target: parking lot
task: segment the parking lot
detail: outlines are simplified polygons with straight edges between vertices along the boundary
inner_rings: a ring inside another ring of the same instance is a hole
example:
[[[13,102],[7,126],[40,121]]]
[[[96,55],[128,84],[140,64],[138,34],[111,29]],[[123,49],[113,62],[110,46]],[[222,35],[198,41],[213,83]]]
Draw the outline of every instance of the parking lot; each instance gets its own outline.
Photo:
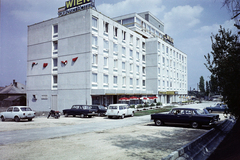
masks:
[[[137,159],[160,159],[167,156],[167,155],[193,140],[204,133],[205,133],[211,129],[207,127],[200,129],[193,129],[187,126],[177,125],[171,125],[156,127],[153,122],[150,122],[150,116],[132,117],[128,117],[124,119],[108,119],[104,117],[84,118],[74,117],[62,117],[57,119],[42,117],[37,117],[30,122],[24,121],[17,123],[13,121],[0,122],[0,151],[1,159],[26,159],[75,159]]]

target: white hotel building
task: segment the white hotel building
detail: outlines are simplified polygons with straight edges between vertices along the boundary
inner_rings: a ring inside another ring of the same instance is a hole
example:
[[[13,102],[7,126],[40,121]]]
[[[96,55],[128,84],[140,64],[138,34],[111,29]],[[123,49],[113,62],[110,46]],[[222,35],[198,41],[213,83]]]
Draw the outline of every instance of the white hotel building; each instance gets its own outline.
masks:
[[[110,18],[95,10],[91,9],[87,9],[28,26],[27,87],[27,104],[35,110],[40,111],[48,111],[50,107],[57,110],[69,108],[74,104],[97,104],[108,105],[114,103],[118,103],[119,98],[132,96],[139,97],[157,96],[156,101],[165,104],[174,102],[185,101],[183,97],[187,95],[187,55],[178,49],[174,47],[173,40],[164,34],[164,24],[149,12],[128,14],[114,18]]]

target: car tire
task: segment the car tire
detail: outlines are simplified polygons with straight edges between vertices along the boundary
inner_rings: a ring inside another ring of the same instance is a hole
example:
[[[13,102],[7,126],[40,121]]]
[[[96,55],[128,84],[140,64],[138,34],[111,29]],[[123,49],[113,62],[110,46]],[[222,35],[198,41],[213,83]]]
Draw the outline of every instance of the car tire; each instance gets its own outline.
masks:
[[[1,121],[5,121],[5,120],[4,116],[1,116]]]
[[[20,120],[20,118],[16,116],[14,118],[15,122],[19,122]]]
[[[65,113],[64,116],[67,117],[68,117],[68,113]]]
[[[28,121],[32,121],[32,118],[29,118]]]
[[[124,119],[125,117],[124,113],[121,117],[121,119]]]
[[[198,122],[192,122],[191,125],[192,128],[199,128],[200,126]]]
[[[112,116],[108,116],[109,119],[112,119]]]
[[[88,118],[92,118],[92,116],[88,116]]]
[[[155,124],[156,126],[160,126],[164,124],[163,123],[160,119],[156,120],[155,119]]]
[[[134,117],[134,112],[132,112],[131,117]]]

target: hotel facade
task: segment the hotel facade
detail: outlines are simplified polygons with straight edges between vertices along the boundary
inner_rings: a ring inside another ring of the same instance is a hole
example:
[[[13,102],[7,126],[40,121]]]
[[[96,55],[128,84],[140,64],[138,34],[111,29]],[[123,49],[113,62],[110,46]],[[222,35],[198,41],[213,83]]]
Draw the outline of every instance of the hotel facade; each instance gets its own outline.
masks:
[[[75,104],[99,104],[107,106],[114,103],[119,103],[120,97],[148,97],[153,96],[157,97],[156,102],[161,102],[165,104],[174,102],[185,101],[184,97],[187,96],[187,55],[178,49],[174,47],[173,39],[164,33],[164,23],[159,20],[149,12],[127,14],[120,17],[110,18],[91,8],[87,8],[73,13],[69,13],[65,15],[28,26],[27,87],[27,105],[38,111],[48,111],[49,109],[62,110],[70,107]]]

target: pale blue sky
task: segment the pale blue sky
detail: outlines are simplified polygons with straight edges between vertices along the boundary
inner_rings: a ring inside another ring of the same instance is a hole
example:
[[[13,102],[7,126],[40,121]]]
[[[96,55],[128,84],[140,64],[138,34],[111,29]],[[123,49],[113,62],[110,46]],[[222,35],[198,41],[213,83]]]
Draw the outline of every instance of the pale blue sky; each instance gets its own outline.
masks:
[[[114,17],[131,13],[149,11],[165,24],[165,33],[169,35],[174,39],[175,47],[176,47],[188,55],[188,88],[196,88],[199,82],[200,76],[204,76],[204,80],[209,80],[210,73],[204,65],[205,62],[204,55],[211,52],[211,41],[210,39],[211,33],[217,33],[220,25],[230,29],[234,32],[237,30],[233,26],[234,22],[230,20],[231,16],[226,7],[222,7],[223,0],[95,0],[97,10],[109,17]],[[26,79],[27,61],[27,26],[36,23],[53,18],[57,17],[57,12],[58,8],[65,5],[65,0],[0,0],[1,1],[0,52],[0,86],[9,85],[14,78],[18,82],[25,84]]]

